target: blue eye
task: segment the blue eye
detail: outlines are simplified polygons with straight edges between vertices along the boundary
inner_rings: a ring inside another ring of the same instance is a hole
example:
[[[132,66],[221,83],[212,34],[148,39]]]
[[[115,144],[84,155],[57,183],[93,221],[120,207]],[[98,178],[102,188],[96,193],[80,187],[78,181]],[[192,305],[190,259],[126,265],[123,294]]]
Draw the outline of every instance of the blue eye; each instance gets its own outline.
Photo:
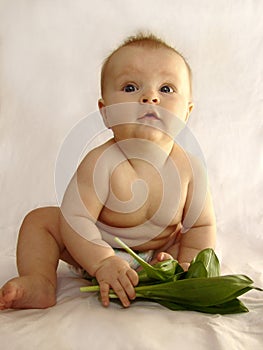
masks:
[[[174,89],[171,87],[167,85],[163,86],[162,86],[160,90],[161,92],[166,93],[170,93],[174,92]]]
[[[136,86],[133,85],[133,84],[130,84],[126,85],[123,89],[123,91],[130,93],[131,92],[135,92],[137,90]]]

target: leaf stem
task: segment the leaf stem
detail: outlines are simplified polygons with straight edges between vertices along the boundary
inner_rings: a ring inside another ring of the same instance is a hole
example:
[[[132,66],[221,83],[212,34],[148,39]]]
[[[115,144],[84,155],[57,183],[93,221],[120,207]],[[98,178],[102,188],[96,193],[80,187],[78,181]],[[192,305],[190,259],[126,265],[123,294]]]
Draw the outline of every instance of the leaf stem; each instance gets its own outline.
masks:
[[[88,286],[80,287],[80,291],[83,292],[96,292],[100,291],[100,287],[99,285],[95,285],[93,286]]]
[[[142,267],[147,268],[153,269],[153,267],[144,260],[131,249],[123,242],[117,237],[115,237],[114,240],[125,250],[135,259],[137,260],[137,261]]]

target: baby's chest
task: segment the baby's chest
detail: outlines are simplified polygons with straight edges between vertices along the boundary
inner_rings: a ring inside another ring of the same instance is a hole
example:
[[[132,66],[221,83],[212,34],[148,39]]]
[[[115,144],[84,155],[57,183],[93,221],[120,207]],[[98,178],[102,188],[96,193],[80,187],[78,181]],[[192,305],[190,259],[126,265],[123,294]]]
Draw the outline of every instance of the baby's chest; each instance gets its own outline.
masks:
[[[186,190],[187,186],[178,174],[173,174],[152,169],[138,174],[123,168],[119,168],[118,171],[113,172],[110,180],[109,193],[102,215],[110,225],[124,227],[137,226],[147,221],[151,221],[157,225],[165,226],[169,226],[177,224],[181,221],[186,195]]]

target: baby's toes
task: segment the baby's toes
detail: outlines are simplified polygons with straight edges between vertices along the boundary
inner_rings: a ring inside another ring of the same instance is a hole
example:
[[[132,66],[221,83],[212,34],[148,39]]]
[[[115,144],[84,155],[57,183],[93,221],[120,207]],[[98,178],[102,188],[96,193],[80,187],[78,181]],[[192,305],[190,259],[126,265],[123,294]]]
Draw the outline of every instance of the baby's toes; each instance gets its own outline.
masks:
[[[9,308],[11,307],[13,302],[19,298],[19,294],[21,294],[18,289],[16,285],[11,282],[7,282],[1,289],[0,294],[0,308],[3,309]]]

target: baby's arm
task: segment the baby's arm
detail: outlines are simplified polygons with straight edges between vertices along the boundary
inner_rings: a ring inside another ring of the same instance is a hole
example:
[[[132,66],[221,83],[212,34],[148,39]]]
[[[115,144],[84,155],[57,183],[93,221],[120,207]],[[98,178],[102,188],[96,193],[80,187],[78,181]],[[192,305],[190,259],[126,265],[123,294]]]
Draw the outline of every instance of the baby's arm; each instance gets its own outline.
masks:
[[[188,190],[184,207],[182,219],[182,228],[180,237],[180,241],[171,246],[166,250],[166,254],[172,255],[181,265],[186,270],[187,270],[193,258],[202,250],[206,248],[215,248],[216,230],[216,224],[213,206],[210,192],[207,185],[205,168],[198,162],[194,159],[191,159],[191,164],[194,175],[188,185]],[[160,261],[160,255],[156,258]]]
[[[94,185],[93,176],[94,170],[97,160],[100,155],[99,150],[94,150],[86,157],[79,167],[77,172],[72,179],[65,194],[61,208],[61,215],[60,219],[61,233],[64,243],[72,256],[90,275],[95,276],[100,285],[102,302],[106,307],[109,303],[109,289],[112,288],[116,293],[124,306],[129,306],[129,299],[133,299],[135,296],[134,286],[138,283],[138,276],[136,272],[130,268],[129,264],[119,257],[115,256],[114,250],[104,241],[102,240],[101,235],[96,225],[96,222],[104,206],[108,193],[108,187],[107,170],[105,169],[102,175],[100,193],[99,199]]]
[[[216,225],[214,212],[210,193],[208,190],[206,197],[203,209],[200,215],[194,225],[184,233],[184,230],[182,233],[179,247],[178,260],[182,264],[184,264],[183,268],[187,267],[188,269],[190,263],[195,256],[202,250],[206,248],[215,248],[216,234]]]
[[[191,175],[188,187],[186,199],[183,212],[182,223],[181,236],[178,255],[178,261],[182,264],[184,268],[188,268],[191,261],[200,251],[206,248],[215,248],[216,232],[216,223],[212,200],[208,184],[206,167],[204,167],[202,163],[195,158],[191,157],[190,159],[191,169]]]
[[[210,194],[208,192],[204,208],[200,216],[193,226],[186,232],[180,235],[180,241],[170,246],[165,252],[161,252],[157,254],[156,258],[151,262],[153,264],[159,261],[167,260],[173,258],[177,260],[183,268],[184,270],[188,270],[190,263],[197,254],[202,250],[209,247],[214,249],[215,245],[216,228]]]

